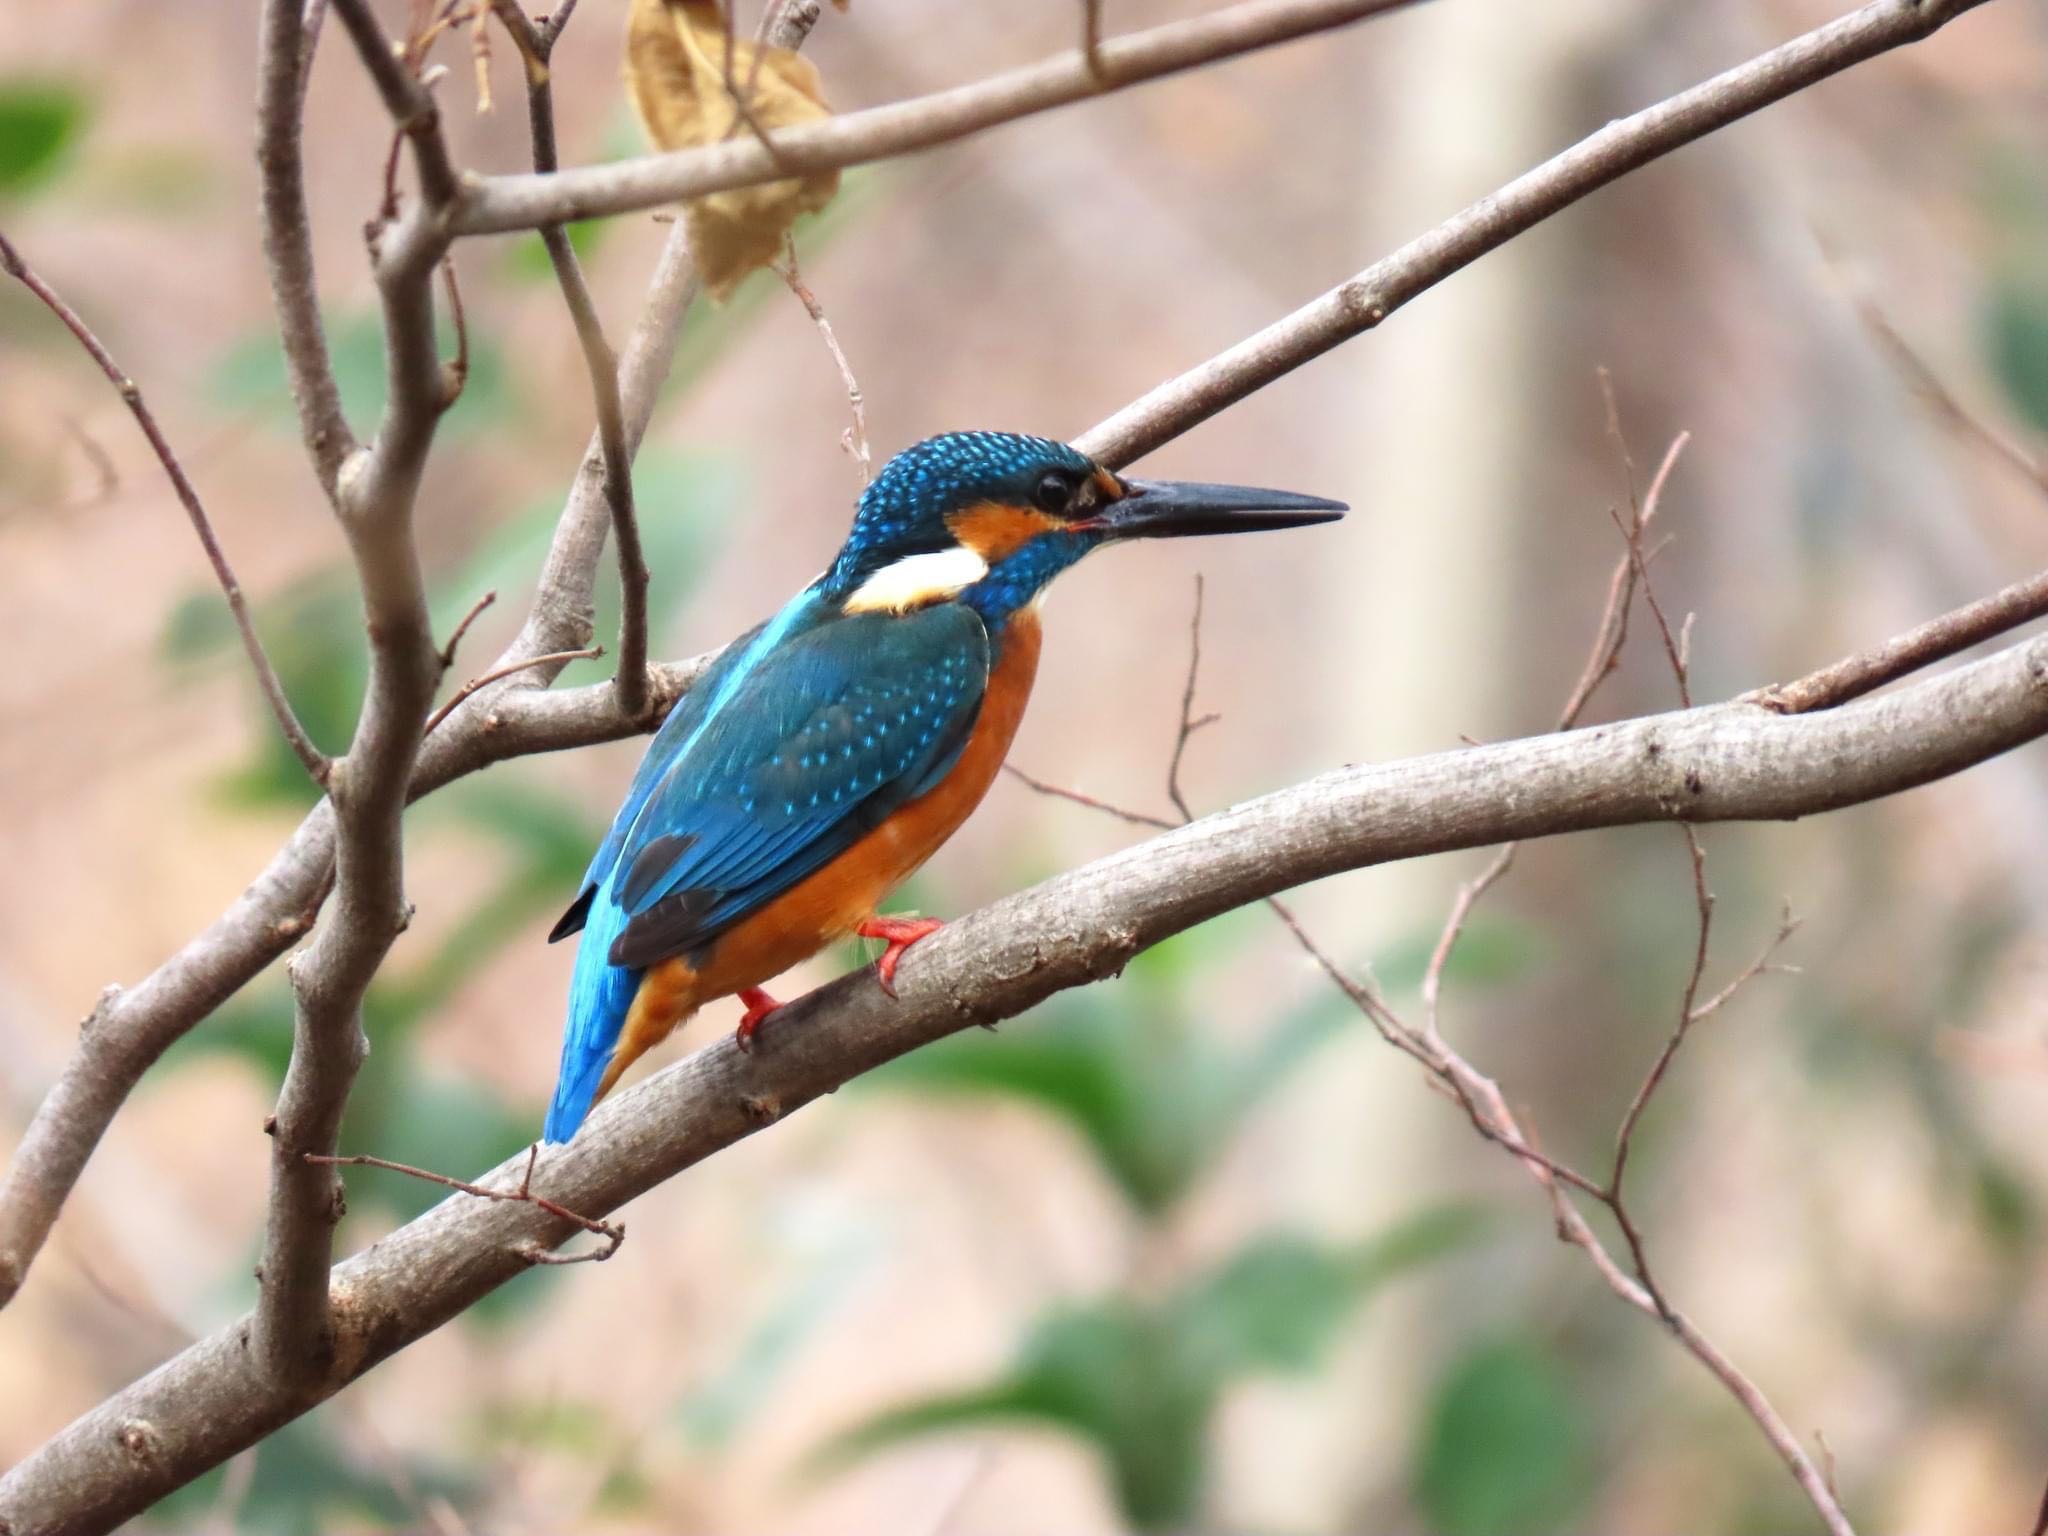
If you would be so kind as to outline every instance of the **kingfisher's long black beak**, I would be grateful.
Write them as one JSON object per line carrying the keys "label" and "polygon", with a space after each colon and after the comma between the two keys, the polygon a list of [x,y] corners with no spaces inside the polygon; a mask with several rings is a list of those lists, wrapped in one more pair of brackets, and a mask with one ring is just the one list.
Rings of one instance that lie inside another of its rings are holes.
{"label": "kingfisher's long black beak", "polygon": [[1343,502],[1283,491],[1231,485],[1130,479],[1126,496],[1104,508],[1093,521],[1106,536],[1113,539],[1175,537],[1283,529],[1332,522],[1349,510]]}

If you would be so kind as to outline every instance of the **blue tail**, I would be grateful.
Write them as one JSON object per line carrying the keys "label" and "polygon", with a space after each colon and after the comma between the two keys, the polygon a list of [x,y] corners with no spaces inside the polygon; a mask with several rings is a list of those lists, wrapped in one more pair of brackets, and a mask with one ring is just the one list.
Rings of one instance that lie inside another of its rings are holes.
{"label": "blue tail", "polygon": [[543,1141],[552,1144],[570,1141],[591,1110],[602,1075],[613,1054],[644,972],[610,965],[607,955],[627,919],[614,897],[609,878],[595,893],[581,937],[570,989],[569,1007],[556,1089],[544,1126]]}

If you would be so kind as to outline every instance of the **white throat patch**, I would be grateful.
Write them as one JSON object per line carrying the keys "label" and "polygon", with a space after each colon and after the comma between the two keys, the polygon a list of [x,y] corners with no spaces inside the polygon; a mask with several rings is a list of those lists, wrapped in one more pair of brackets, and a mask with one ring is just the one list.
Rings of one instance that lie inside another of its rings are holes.
{"label": "white throat patch", "polygon": [[900,612],[954,596],[988,574],[988,563],[974,550],[961,546],[944,551],[905,557],[881,569],[863,583],[844,604],[846,612]]}

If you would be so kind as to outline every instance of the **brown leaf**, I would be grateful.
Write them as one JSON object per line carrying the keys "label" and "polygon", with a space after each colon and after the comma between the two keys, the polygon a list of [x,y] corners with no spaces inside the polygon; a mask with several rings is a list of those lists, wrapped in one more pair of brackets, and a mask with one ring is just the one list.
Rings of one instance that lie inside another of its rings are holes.
{"label": "brown leaf", "polygon": [[[750,38],[733,40],[729,90],[726,63],[727,35],[718,5],[709,0],[633,0],[627,29],[626,74],[633,103],[652,141],[665,151],[701,146],[762,129],[772,138],[776,129],[829,116],[816,67],[790,50],[768,46],[759,53]],[[707,292],[722,302],[745,274],[774,260],[798,215],[820,211],[838,190],[838,172],[829,170],[756,186],[723,191],[686,201],[684,214],[693,257]],[[735,105],[734,91],[748,103],[750,126]]]}

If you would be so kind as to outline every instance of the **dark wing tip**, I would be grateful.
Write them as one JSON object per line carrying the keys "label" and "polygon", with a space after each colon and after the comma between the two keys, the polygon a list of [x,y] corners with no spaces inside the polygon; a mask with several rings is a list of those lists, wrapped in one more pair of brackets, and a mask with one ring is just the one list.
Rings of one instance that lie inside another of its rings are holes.
{"label": "dark wing tip", "polygon": [[703,919],[717,904],[721,894],[718,890],[697,888],[671,892],[628,921],[606,955],[610,965],[628,969],[644,969],[694,946],[706,937],[702,930]]}
{"label": "dark wing tip", "polygon": [[598,888],[594,883],[587,886],[548,933],[547,943],[555,943],[580,931],[585,925]]}
{"label": "dark wing tip", "polygon": [[653,838],[637,851],[618,886],[618,903],[629,912],[641,908],[655,888],[668,876],[681,856],[700,840],[695,833],[668,833]]}

